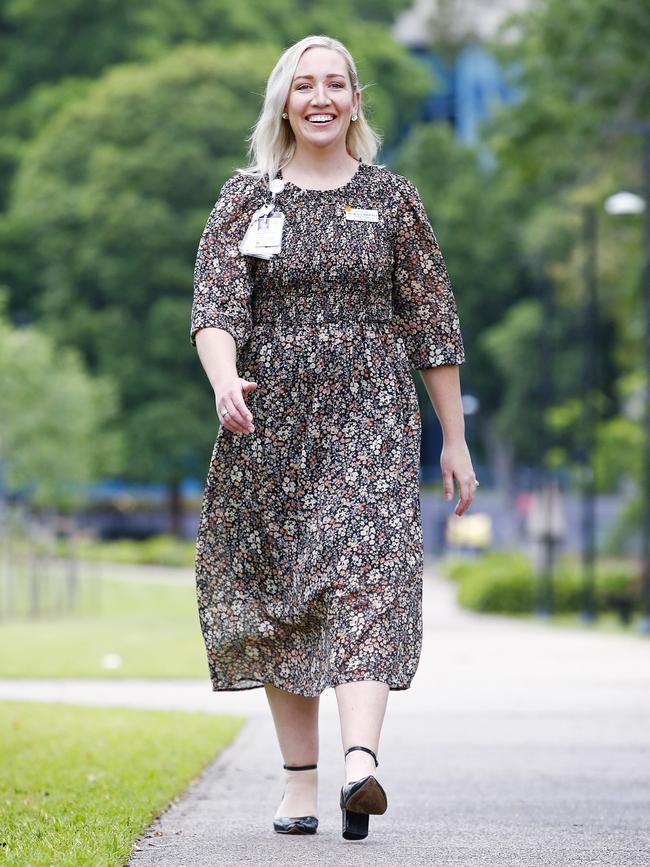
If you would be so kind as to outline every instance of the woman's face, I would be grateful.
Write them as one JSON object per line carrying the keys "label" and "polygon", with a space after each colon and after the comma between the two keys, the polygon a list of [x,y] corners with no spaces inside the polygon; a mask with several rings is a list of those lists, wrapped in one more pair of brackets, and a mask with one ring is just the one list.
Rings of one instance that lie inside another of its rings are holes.
{"label": "woman's face", "polygon": [[332,147],[345,140],[352,115],[357,113],[361,92],[352,90],[345,60],[338,51],[321,47],[314,47],[306,50],[298,62],[285,107],[289,116],[288,120],[298,143],[320,148]]}

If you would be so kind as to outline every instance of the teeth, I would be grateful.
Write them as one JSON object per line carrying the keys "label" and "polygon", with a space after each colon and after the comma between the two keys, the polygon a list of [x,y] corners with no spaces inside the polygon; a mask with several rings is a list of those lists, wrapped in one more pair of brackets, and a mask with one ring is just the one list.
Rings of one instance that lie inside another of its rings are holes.
{"label": "teeth", "polygon": [[308,118],[309,122],[315,123],[316,122],[325,122],[329,121],[333,119],[333,115],[316,115]]}

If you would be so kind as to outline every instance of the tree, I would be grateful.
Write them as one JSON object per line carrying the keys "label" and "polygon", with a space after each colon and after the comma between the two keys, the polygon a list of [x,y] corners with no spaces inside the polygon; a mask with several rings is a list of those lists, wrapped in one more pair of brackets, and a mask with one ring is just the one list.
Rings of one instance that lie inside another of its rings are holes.
{"label": "tree", "polygon": [[393,168],[413,181],[418,188],[444,255],[456,295],[464,338],[472,350],[464,382],[476,393],[481,395],[482,411],[488,415],[499,406],[501,395],[498,373],[491,355],[478,339],[485,329],[500,321],[511,304],[522,295],[522,269],[516,255],[517,209],[507,189],[493,171],[482,167],[475,151],[456,140],[450,127],[443,124],[415,125],[399,152]]}
{"label": "tree", "polygon": [[36,312],[58,343],[77,346],[94,371],[110,377],[118,385],[122,409],[121,423],[126,443],[126,475],[132,479],[165,481],[176,503],[178,484],[188,474],[201,476],[216,424],[195,354],[188,342],[193,260],[202,228],[222,182],[239,160],[243,142],[256,114],[252,94],[263,86],[263,69],[275,53],[245,46],[227,51],[188,46],[151,65],[116,68],[93,88],[91,96],[60,111],[25,155],[16,180],[12,220],[19,223],[32,248],[31,275],[39,289]]}
{"label": "tree", "polygon": [[[251,43],[264,48],[269,45],[284,46],[311,33],[325,33],[350,41],[361,60],[370,57],[369,75],[383,69],[391,74],[382,81],[390,100],[385,109],[394,106],[407,115],[413,99],[417,100],[422,73],[408,59],[405,50],[391,42],[388,27],[401,9],[409,5],[410,0],[358,0],[352,9],[348,0],[331,0],[326,6],[313,0],[269,0],[262,4],[254,0],[166,0],[165,4],[152,0],[133,3],[121,0],[98,4],[82,0],[68,0],[54,4],[39,0],[14,0],[0,6],[0,55],[4,59],[0,79],[0,124],[4,132],[0,140],[0,211],[5,207],[12,176],[17,168],[24,143],[37,135],[47,121],[75,95],[83,93],[91,82],[116,65],[132,62],[145,64],[160,59],[183,43],[214,44],[226,48],[235,43]],[[413,81],[403,81],[402,72],[410,69]],[[254,66],[250,71],[253,79],[260,78]]]}
{"label": "tree", "polygon": [[[599,206],[607,194],[621,188],[639,186],[639,142],[632,137],[613,135],[610,128],[616,121],[647,116],[650,105],[648,41],[650,16],[641,0],[539,0],[506,25],[509,38],[493,46],[520,89],[521,101],[497,112],[485,131],[496,158],[501,184],[510,187],[518,212],[518,227],[513,252],[543,279],[552,282],[554,299],[553,323],[540,319],[540,328],[550,331],[554,349],[554,402],[547,421],[564,447],[548,456],[568,462],[576,458],[581,435],[581,322],[584,299],[584,265],[589,252],[584,245],[581,208],[588,203],[598,207],[598,285],[601,320],[598,333],[601,429],[597,434],[598,443],[613,442],[621,432],[616,422],[625,382],[639,370],[643,345],[638,313],[640,309],[641,231],[629,218],[613,226]],[[498,367],[503,399],[499,413],[503,430],[511,430],[516,398],[530,389],[535,373],[508,364],[508,349],[525,320],[514,311],[503,324],[487,333],[485,343]],[[632,471],[638,456],[628,449],[616,462]],[[519,419],[525,423],[529,402],[520,403]],[[598,473],[602,485],[614,481],[612,474]],[[520,458],[526,453],[526,442],[522,439],[518,448]]]}
{"label": "tree", "polygon": [[512,169],[518,171],[535,195],[591,177],[603,167],[603,156],[609,163],[616,154],[630,155],[629,146],[624,140],[611,137],[606,128],[616,121],[647,116],[650,109],[650,58],[646,49],[650,38],[650,13],[644,0],[535,0],[522,15],[514,16],[506,27],[516,38],[494,45],[500,57],[512,69],[523,98],[517,107],[499,114],[495,120],[493,142]]}
{"label": "tree", "polygon": [[5,315],[5,292],[0,298],[0,455],[0,482],[5,491],[23,496],[34,506],[68,510],[79,505],[84,499],[83,487],[102,473],[119,469],[121,442],[115,427],[117,404],[116,390],[107,379],[90,377],[77,351],[57,347],[51,337],[34,328],[12,328]]}

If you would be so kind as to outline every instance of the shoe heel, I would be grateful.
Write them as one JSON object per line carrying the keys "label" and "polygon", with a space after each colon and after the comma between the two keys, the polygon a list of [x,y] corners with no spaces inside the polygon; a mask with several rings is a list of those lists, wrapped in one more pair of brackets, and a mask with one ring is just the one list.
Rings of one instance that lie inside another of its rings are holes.
{"label": "shoe heel", "polygon": [[349,840],[358,840],[363,839],[368,836],[369,814],[365,813],[357,813],[342,807],[342,837]]}

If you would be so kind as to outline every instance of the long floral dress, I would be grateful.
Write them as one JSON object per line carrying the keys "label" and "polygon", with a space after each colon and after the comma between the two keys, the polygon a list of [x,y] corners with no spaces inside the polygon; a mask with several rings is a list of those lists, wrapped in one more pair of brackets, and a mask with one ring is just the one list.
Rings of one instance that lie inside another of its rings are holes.
{"label": "long floral dress", "polygon": [[[238,375],[258,385],[246,398],[256,430],[236,434],[220,426],[209,466],[197,537],[196,578],[198,609],[213,690],[243,690],[270,684],[297,694],[317,697],[325,688],[349,681],[379,680],[394,690],[409,688],[421,655],[423,550],[419,490],[421,418],[411,369],[463,363],[464,351],[455,300],[441,252],[416,188],[410,181],[384,167],[360,162],[353,179],[333,190],[307,190],[287,181],[275,204],[285,215],[282,251],[267,261],[240,254],[239,246],[254,211],[268,200],[266,183],[250,175],[234,174],[223,186],[203,232],[196,261],[190,339],[203,327],[227,329],[236,342]],[[378,210],[378,222],[345,220],[345,207]]]}

